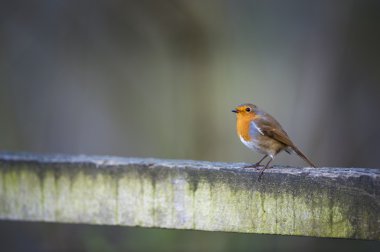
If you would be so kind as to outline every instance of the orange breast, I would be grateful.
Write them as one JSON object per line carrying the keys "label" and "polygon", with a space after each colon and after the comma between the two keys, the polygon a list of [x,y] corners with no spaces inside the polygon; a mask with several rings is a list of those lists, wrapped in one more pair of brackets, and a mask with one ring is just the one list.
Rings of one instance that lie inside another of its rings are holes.
{"label": "orange breast", "polygon": [[242,137],[245,141],[249,141],[251,140],[250,131],[250,122],[257,116],[239,116],[238,114],[237,121],[237,134]]}
{"label": "orange breast", "polygon": [[250,141],[251,139],[250,135],[249,134],[249,122],[251,121],[241,119],[239,120],[238,118],[237,123],[237,134],[241,137],[246,141]]}

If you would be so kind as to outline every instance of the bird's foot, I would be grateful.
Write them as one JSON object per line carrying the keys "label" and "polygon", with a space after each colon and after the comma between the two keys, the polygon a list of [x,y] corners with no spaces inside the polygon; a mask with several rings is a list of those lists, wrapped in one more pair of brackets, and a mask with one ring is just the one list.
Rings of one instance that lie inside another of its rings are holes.
{"label": "bird's foot", "polygon": [[260,173],[258,177],[258,182],[260,182],[264,172],[264,168]]}
{"label": "bird's foot", "polygon": [[263,166],[259,164],[261,163],[255,163],[253,164],[247,165],[242,168],[258,169],[261,167],[259,166]]}
{"label": "bird's foot", "polygon": [[264,170],[263,168],[259,174],[258,179],[259,183],[260,182],[265,170],[268,169],[273,168],[273,166],[268,166],[270,167],[264,167]]}

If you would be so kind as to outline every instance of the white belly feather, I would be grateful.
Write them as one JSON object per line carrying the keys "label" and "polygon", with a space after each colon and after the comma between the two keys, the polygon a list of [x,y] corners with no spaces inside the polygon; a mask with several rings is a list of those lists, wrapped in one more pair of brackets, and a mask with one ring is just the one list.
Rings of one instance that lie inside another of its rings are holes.
{"label": "white belly feather", "polygon": [[258,140],[254,139],[250,140],[252,141],[247,141],[241,136],[239,136],[242,143],[247,147],[252,150],[262,154],[268,154],[266,153],[262,150],[259,147],[259,145]]}

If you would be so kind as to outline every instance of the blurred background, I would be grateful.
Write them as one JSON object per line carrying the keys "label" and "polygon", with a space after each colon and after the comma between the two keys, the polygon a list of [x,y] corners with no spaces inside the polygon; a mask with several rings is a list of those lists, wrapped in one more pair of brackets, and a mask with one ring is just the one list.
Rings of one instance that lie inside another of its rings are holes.
{"label": "blurred background", "polygon": [[[244,148],[235,133],[235,115],[230,111],[238,104],[248,102],[255,103],[277,118],[296,144],[319,166],[356,167],[379,167],[380,157],[377,143],[380,139],[380,34],[380,0],[313,1],[245,1],[179,0],[101,1],[1,0],[0,6],[0,149],[9,151],[149,157],[237,162],[256,162],[260,156]],[[340,248],[349,251],[377,251],[380,243],[359,241],[184,231],[76,225],[11,222],[2,221],[0,225],[0,241],[8,250],[41,251],[61,250],[104,251],[128,250],[132,251],[169,250],[193,251],[268,250],[303,250],[314,251]],[[274,163],[300,166],[305,165],[298,157],[280,154]]]}

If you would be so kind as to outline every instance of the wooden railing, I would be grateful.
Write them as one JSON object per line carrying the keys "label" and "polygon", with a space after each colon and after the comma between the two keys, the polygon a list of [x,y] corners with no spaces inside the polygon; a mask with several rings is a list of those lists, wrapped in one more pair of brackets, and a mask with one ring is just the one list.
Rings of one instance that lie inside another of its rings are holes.
{"label": "wooden railing", "polygon": [[312,236],[380,240],[380,170],[359,168],[310,168],[276,167],[267,170],[261,180],[257,180],[259,172],[254,169],[243,168],[243,163],[220,163],[184,160],[171,160],[107,157],[48,155],[40,155],[17,153],[0,153],[0,219],[17,220],[117,225],[201,230]]}

